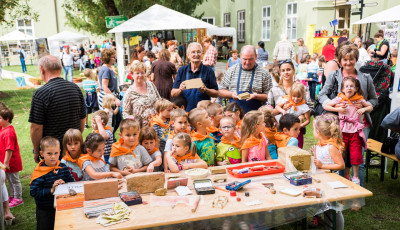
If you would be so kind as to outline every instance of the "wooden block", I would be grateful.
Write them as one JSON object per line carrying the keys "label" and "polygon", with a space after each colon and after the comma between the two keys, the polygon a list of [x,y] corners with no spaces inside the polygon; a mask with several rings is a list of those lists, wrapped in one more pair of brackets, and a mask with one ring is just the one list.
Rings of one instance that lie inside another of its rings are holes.
{"label": "wooden block", "polygon": [[295,168],[299,171],[309,170],[310,169],[311,161],[311,153],[308,152],[297,147],[282,147],[278,149],[278,158],[281,163],[285,165],[286,165],[286,155],[291,160]]}
{"label": "wooden block", "polygon": [[155,172],[151,173],[137,173],[126,176],[127,184],[127,191],[135,191],[139,193],[139,194],[146,193],[152,193],[156,190],[160,188],[164,188],[165,180],[165,174],[162,172]]}
{"label": "wooden block", "polygon": [[211,174],[222,174],[226,173],[226,169],[225,166],[218,166],[214,167],[210,167],[209,169]]}
{"label": "wooden block", "polygon": [[118,180],[116,179],[104,179],[106,180],[86,181],[84,183],[84,187],[85,201],[92,200],[107,198],[112,197],[118,197]]}
{"label": "wooden block", "polygon": [[238,97],[240,100],[244,100],[250,97],[250,93],[246,92],[245,93],[239,94]]}

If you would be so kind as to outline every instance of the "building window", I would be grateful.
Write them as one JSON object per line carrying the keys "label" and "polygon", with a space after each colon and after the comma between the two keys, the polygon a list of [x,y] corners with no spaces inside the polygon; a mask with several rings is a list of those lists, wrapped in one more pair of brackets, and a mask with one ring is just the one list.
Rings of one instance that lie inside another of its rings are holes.
{"label": "building window", "polygon": [[262,26],[261,30],[262,32],[262,36],[261,40],[265,41],[269,41],[270,40],[271,28],[271,8],[270,6],[266,6],[262,8]]}
{"label": "building window", "polygon": [[245,42],[245,11],[243,10],[239,11],[238,12],[238,41],[241,42]]}
{"label": "building window", "polygon": [[33,20],[27,19],[18,19],[16,22],[16,26],[19,31],[28,35],[34,36],[34,33]]}
{"label": "building window", "polygon": [[348,6],[341,6],[337,7],[336,12],[336,17],[338,21],[338,29],[341,30],[345,29],[349,29],[350,25],[350,15],[351,7],[350,5]]}
{"label": "building window", "polygon": [[286,32],[289,40],[296,40],[297,36],[297,3],[289,3],[287,4],[286,19]]}
{"label": "building window", "polygon": [[215,25],[215,17],[202,17],[202,21],[206,22],[210,24]]}
{"label": "building window", "polygon": [[224,16],[224,27],[230,27],[231,23],[230,22],[230,13],[225,13]]}

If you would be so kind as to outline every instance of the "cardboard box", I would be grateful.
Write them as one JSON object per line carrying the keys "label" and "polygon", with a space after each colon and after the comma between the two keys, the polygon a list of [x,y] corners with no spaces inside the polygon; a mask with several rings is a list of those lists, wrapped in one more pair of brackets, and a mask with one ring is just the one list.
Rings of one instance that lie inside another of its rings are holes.
{"label": "cardboard box", "polygon": [[58,195],[54,198],[56,198],[57,209],[58,211],[63,210],[76,208],[83,207],[83,204],[85,199],[85,195],[83,193],[79,193],[74,196],[70,196],[69,194],[59,195]]}
{"label": "cardboard box", "polygon": [[118,197],[118,179],[104,179],[106,180],[86,181],[84,183],[84,187],[85,201],[92,200],[107,198],[112,197]]}
{"label": "cardboard box", "polygon": [[127,190],[128,192],[132,191],[136,191],[140,194],[145,193],[152,193],[156,190],[160,188],[164,188],[165,180],[165,174],[162,172],[154,172],[152,173],[137,173],[126,176],[127,184]]}

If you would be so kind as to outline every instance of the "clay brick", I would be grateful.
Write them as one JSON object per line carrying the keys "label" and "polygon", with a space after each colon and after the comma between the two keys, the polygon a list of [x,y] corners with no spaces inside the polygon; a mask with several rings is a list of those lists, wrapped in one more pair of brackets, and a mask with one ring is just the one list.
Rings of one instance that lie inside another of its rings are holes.
{"label": "clay brick", "polygon": [[156,190],[160,188],[164,188],[165,180],[165,174],[162,172],[155,172],[151,173],[137,173],[126,176],[127,184],[127,191],[135,191],[139,193],[139,194],[146,193],[152,193]]}
{"label": "clay brick", "polygon": [[84,189],[85,201],[113,197],[118,197],[118,180],[116,179],[104,179],[106,180],[86,181],[84,183]]}

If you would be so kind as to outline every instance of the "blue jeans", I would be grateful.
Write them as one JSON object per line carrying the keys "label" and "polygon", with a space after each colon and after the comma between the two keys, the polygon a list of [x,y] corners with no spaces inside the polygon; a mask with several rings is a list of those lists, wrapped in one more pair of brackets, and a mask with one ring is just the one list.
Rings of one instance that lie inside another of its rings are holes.
{"label": "blue jeans", "polygon": [[[67,80],[71,82],[73,81],[73,66],[63,66],[64,76],[64,80]],[[67,73],[68,75],[68,80],[67,77]]]}
{"label": "blue jeans", "polygon": [[315,101],[316,88],[317,82],[313,81],[308,81],[308,82],[309,87],[310,95],[311,100]]}
{"label": "blue jeans", "polygon": [[27,72],[26,66],[24,58],[20,58],[21,65],[22,69],[22,72]]}

